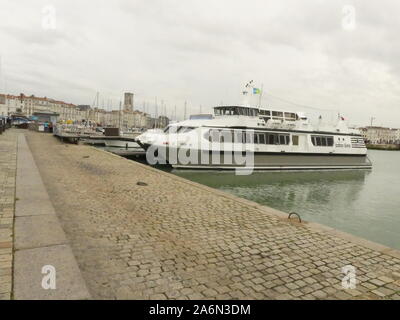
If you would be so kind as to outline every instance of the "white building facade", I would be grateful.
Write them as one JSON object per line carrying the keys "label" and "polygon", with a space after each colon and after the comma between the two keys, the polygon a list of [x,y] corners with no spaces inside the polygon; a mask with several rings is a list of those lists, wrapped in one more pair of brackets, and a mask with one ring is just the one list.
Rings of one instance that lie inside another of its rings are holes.
{"label": "white building facade", "polygon": [[0,94],[0,116],[20,115],[28,117],[39,111],[47,111],[54,112],[59,114],[58,121],[68,121],[77,122],[90,121],[100,126],[107,126],[120,127],[124,129],[143,128],[151,128],[151,117],[146,113],[133,109],[133,94],[129,94],[126,103],[126,107],[122,110],[116,110],[108,111],[98,108],[92,108],[89,106],[78,106],[73,104],[44,97],[27,96],[23,94],[17,95]]}
{"label": "white building facade", "polygon": [[396,129],[383,127],[373,126],[369,126],[359,129],[364,139],[367,143],[374,144],[400,144],[400,129]]}

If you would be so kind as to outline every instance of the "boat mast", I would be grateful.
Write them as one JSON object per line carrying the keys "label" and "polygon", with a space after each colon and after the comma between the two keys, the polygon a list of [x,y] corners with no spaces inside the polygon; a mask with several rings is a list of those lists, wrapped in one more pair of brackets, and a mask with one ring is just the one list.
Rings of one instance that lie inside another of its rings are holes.
{"label": "boat mast", "polygon": [[119,106],[119,112],[118,127],[120,131],[121,129],[121,109],[122,103],[120,99]]}
{"label": "boat mast", "polygon": [[261,107],[262,98],[263,92],[263,84],[261,84],[261,88],[259,96],[259,110]]}
{"label": "boat mast", "polygon": [[370,120],[371,120],[370,125],[372,128],[373,122],[375,119],[375,117],[371,117]]}

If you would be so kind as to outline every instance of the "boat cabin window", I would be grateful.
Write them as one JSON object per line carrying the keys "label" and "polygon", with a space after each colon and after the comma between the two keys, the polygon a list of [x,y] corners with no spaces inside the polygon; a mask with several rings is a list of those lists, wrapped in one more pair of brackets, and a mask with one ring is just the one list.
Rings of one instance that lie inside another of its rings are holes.
{"label": "boat cabin window", "polygon": [[[243,143],[245,144],[247,140],[246,139],[246,135],[245,131],[234,131],[234,138],[233,142],[236,143]],[[250,142],[250,139],[248,139],[249,141],[247,142]]]}
{"label": "boat cabin window", "polygon": [[225,130],[213,129],[206,133],[204,137],[211,142],[226,143],[249,143],[260,144],[283,145],[290,145],[290,134],[269,133],[249,132],[238,130]]}
{"label": "boat cabin window", "polygon": [[268,134],[267,137],[267,142],[265,143],[270,144],[277,144],[277,142],[275,142],[277,139],[277,135],[272,134]]}
{"label": "boat cabin window", "polygon": [[295,113],[285,112],[284,114],[286,122],[287,121],[295,121],[296,119],[296,115]]}
{"label": "boat cabin window", "polygon": [[236,115],[253,116],[257,116],[258,114],[258,109],[254,108],[241,107],[237,106],[230,106],[226,107],[215,107],[214,110],[215,115]]}
{"label": "boat cabin window", "polygon": [[283,117],[283,112],[273,111],[272,112],[272,116],[277,117]]}
{"label": "boat cabin window", "polygon": [[300,145],[299,144],[299,136],[295,135],[293,135],[292,138],[292,144],[296,146]]}
{"label": "boat cabin window", "polygon": [[259,114],[261,115],[265,115],[270,116],[271,115],[269,110],[259,110]]}
{"label": "boat cabin window", "polygon": [[287,134],[267,133],[254,133],[254,143],[257,144],[261,144],[282,145],[289,145],[290,143],[290,136]]}
{"label": "boat cabin window", "polygon": [[273,111],[263,110],[259,110],[259,115],[266,121],[267,121],[272,118],[272,119],[277,120],[291,121],[295,121],[299,119],[298,115],[297,114],[293,112]]}
{"label": "boat cabin window", "polygon": [[[216,129],[212,129],[204,135],[205,138],[209,140],[209,142],[226,143],[232,142],[233,140],[232,130],[224,130]],[[242,138],[240,134],[240,141],[242,141]]]}
{"label": "boat cabin window", "polygon": [[311,139],[313,145],[316,146],[324,146],[322,147],[329,146],[327,147],[333,146],[334,142],[333,136],[312,136]]}

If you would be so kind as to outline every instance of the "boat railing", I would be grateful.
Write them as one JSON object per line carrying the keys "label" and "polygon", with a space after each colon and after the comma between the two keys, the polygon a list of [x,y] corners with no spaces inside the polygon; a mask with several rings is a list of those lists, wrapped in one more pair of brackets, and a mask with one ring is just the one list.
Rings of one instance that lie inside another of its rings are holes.
{"label": "boat railing", "polygon": [[296,127],[296,123],[294,122],[274,122],[270,120],[268,122],[267,120],[266,126],[267,128],[276,129],[280,129],[284,130],[293,129]]}

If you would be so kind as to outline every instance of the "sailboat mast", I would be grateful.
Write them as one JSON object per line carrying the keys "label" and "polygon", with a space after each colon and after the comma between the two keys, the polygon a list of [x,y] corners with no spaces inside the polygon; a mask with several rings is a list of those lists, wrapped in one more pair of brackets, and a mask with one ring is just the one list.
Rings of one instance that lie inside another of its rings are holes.
{"label": "sailboat mast", "polygon": [[158,108],[157,101],[157,97],[155,97],[155,128],[158,128]]}
{"label": "sailboat mast", "polygon": [[118,128],[121,129],[121,109],[122,103],[120,99],[119,104],[119,117],[118,124]]}

